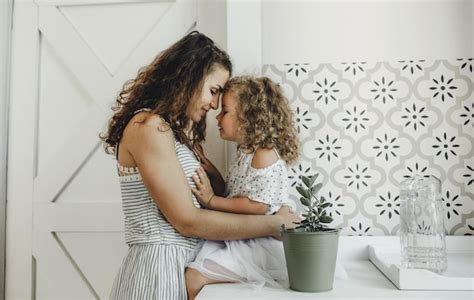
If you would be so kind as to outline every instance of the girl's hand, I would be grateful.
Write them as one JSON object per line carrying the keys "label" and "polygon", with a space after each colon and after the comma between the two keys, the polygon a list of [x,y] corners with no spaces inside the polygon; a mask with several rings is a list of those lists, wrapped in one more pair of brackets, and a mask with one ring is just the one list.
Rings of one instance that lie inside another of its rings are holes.
{"label": "girl's hand", "polygon": [[200,203],[202,205],[207,208],[210,208],[210,203],[213,197],[215,196],[208,177],[202,167],[196,169],[196,174],[192,176],[193,180],[196,185],[196,189],[190,188]]}
{"label": "girl's hand", "polygon": [[202,147],[198,144],[194,145],[194,150],[201,162],[201,166],[204,170],[209,178],[209,181],[211,181],[211,185],[213,190],[216,194],[221,196],[225,194],[225,182],[222,176],[219,171],[205,155]]}

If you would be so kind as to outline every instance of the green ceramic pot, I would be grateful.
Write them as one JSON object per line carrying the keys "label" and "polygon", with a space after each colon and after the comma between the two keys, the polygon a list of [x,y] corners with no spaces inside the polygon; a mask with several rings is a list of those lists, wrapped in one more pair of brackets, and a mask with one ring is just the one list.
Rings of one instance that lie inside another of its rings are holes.
{"label": "green ceramic pot", "polygon": [[338,247],[339,229],[319,232],[304,232],[303,230],[287,229],[282,230],[282,236],[288,273],[289,277],[290,288],[297,291],[306,292],[319,292],[328,291],[333,288],[334,273]]}

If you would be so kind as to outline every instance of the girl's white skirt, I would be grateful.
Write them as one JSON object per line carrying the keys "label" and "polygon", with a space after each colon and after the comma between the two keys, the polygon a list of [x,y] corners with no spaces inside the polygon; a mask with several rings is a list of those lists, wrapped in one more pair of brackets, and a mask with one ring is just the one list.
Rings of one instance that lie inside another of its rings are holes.
{"label": "girl's white skirt", "polygon": [[269,237],[264,238],[230,241],[205,241],[203,246],[196,258],[194,262],[187,266],[196,269],[208,278],[225,282],[237,282],[249,284],[260,287],[266,284],[275,287],[288,287],[288,278],[284,253],[282,241],[277,240]]}

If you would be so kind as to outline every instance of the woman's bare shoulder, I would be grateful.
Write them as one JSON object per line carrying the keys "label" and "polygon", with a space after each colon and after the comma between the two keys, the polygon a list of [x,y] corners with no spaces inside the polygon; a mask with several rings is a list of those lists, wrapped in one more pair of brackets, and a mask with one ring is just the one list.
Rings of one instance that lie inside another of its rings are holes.
{"label": "woman's bare shoulder", "polygon": [[123,140],[124,144],[134,145],[139,147],[157,143],[170,142],[174,140],[172,131],[169,125],[161,116],[148,112],[141,112],[134,116],[130,121],[126,127],[123,134]]}
{"label": "woman's bare shoulder", "polygon": [[134,116],[129,123],[129,127],[130,126],[135,129],[141,129],[145,128],[150,127],[156,128],[163,132],[166,131],[170,130],[170,128],[169,123],[164,120],[161,116],[150,112],[141,112]]}

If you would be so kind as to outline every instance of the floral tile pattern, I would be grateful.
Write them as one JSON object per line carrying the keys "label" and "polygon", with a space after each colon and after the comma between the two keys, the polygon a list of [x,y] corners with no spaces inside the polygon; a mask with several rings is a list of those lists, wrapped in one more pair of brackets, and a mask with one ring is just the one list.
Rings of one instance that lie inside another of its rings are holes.
{"label": "floral tile pattern", "polygon": [[295,114],[295,124],[301,140],[301,160],[289,167],[290,197],[297,203],[298,197],[293,187],[300,176],[320,173],[318,180],[324,183],[321,193],[331,204],[327,211],[334,219],[330,225],[342,228],[342,235],[393,235],[398,234],[400,215],[399,183],[410,176],[418,175],[426,177],[432,175],[441,179],[445,226],[449,235],[474,235],[474,58],[455,58],[448,60],[406,59],[397,61],[377,62],[350,61],[335,63],[296,62],[284,64],[263,65],[262,73],[281,84]]}

